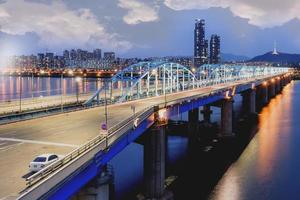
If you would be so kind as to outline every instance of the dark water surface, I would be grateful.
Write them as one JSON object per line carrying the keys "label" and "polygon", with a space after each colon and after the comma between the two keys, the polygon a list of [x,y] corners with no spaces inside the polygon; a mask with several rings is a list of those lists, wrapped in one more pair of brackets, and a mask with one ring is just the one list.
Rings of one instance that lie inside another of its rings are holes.
{"label": "dark water surface", "polygon": [[294,81],[285,88],[282,93],[272,100],[267,107],[262,110],[259,117],[260,121],[258,126],[259,130],[237,161],[231,165],[214,190],[210,199],[222,200],[227,199],[233,200],[244,199],[270,199],[274,200],[287,199],[300,199],[300,195],[299,191],[300,185],[300,158],[299,154],[300,150],[300,81]]}
{"label": "dark water surface", "polygon": [[[250,135],[244,145],[240,145],[240,140],[219,141],[214,144],[199,144],[199,148],[191,150],[189,148],[189,143],[184,130],[181,135],[168,133],[167,152],[166,177],[175,176],[176,178],[169,188],[174,194],[174,199],[186,199],[241,200],[247,199],[251,200],[270,199],[300,199],[300,158],[299,154],[300,150],[300,82],[294,82],[290,84],[260,112],[259,116],[258,131],[252,138]],[[111,161],[115,172],[115,189],[116,199],[136,199],[135,196],[143,191],[143,145],[139,144],[133,143]],[[241,97],[235,98],[235,114],[237,117],[241,104]],[[219,122],[220,116],[220,109],[214,109],[213,117],[213,121]],[[186,113],[176,118],[186,120]],[[214,147],[209,151],[204,150],[208,145]]]}

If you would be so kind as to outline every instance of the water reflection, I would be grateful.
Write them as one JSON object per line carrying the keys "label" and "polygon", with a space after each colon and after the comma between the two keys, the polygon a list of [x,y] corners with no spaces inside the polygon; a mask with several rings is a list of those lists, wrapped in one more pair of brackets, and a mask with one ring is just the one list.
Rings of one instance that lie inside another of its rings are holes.
{"label": "water reflection", "polygon": [[94,78],[84,78],[77,82],[74,78],[66,78],[60,79],[62,78],[48,77],[12,77],[0,76],[0,101],[7,101],[20,98],[20,94],[24,98],[38,97],[43,96],[60,95],[62,91],[63,95],[70,94],[74,94],[78,92],[80,94],[84,94],[92,92],[103,85],[103,80],[99,78],[98,79]]}
{"label": "water reflection", "polygon": [[[300,107],[297,103],[300,99],[300,82],[292,82],[283,90],[282,94],[271,100],[268,106],[263,109],[259,117],[259,130],[240,157],[227,171],[217,185],[211,195],[210,199],[224,200],[225,199],[235,200],[244,199],[296,199],[299,197],[297,188],[300,186],[300,178],[295,179],[299,170],[300,159],[298,155],[298,151],[295,147],[300,145],[299,129],[300,124],[299,117],[295,116],[295,113],[300,113]],[[293,147],[296,150],[292,151]]]}

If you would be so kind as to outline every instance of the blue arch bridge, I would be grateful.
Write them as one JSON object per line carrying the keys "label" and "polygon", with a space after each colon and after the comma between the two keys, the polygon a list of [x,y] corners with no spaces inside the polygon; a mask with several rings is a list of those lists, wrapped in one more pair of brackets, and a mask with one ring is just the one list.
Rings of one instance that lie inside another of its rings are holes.
{"label": "blue arch bridge", "polygon": [[[144,158],[146,162],[145,170],[147,178],[145,197],[158,199],[166,195],[164,187],[165,175],[164,169],[165,165],[164,156],[165,151],[164,140],[165,130],[164,126],[169,118],[188,111],[189,125],[193,131],[198,121],[199,107],[203,106],[204,119],[209,120],[211,111],[209,106],[218,105],[221,109],[220,137],[233,136],[232,129],[232,123],[233,97],[238,93],[242,94],[246,110],[249,114],[255,113],[257,103],[264,105],[274,96],[281,91],[283,87],[291,81],[291,73],[289,68],[264,66],[230,65],[225,64],[213,65],[204,65],[196,69],[186,67],[176,63],[164,62],[141,62],[130,66],[119,72],[94,93],[84,104],[86,108],[106,104],[114,104],[115,115],[110,111],[110,116],[113,120],[112,126],[105,129],[106,123],[98,136],[49,166],[27,178],[27,187],[20,194],[19,199],[67,199],[73,196],[90,181],[102,175],[97,187],[93,188],[92,193],[99,198],[108,199],[107,183],[102,177],[109,177],[109,170],[106,165],[111,159],[128,145],[149,129],[153,129]],[[120,119],[118,112],[118,107],[128,103],[133,109],[134,113],[127,113],[125,118]],[[135,113],[135,107],[139,109]]]}

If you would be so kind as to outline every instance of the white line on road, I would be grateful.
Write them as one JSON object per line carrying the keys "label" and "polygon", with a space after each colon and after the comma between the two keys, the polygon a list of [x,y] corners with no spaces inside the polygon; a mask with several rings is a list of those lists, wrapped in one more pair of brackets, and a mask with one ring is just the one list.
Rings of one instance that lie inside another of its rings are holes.
{"label": "white line on road", "polygon": [[27,140],[20,139],[10,138],[6,138],[0,137],[0,141],[9,141],[18,142],[27,143],[40,144],[49,145],[60,146],[71,147],[75,148],[80,146],[77,145],[67,144],[61,143],[49,142],[43,141]]}
{"label": "white line on road", "polygon": [[0,146],[7,144],[5,141],[4,143],[0,143]]}
{"label": "white line on road", "polygon": [[24,143],[16,143],[18,144],[14,144],[4,147],[0,148],[1,152],[3,152],[11,149],[15,147],[16,146],[18,146]]}

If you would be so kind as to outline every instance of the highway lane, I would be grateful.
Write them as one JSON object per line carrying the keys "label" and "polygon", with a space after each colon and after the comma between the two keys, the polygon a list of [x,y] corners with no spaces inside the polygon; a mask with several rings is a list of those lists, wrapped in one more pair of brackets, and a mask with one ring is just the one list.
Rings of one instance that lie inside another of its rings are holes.
{"label": "highway lane", "polygon": [[[76,103],[77,101],[77,95],[75,94],[68,94],[70,95],[66,95],[60,96],[62,95],[45,96],[30,98],[24,98],[20,101],[20,99],[13,99],[9,101],[0,101],[0,115],[3,114],[9,114],[14,113],[20,111],[20,104],[21,102],[21,111],[27,111],[36,109],[40,109],[49,107],[58,106],[66,104]],[[78,100],[79,102],[83,102],[93,95],[95,91],[88,93],[80,93],[78,96]],[[119,96],[121,95],[120,88],[115,88],[112,93],[113,98],[114,97]],[[155,87],[151,85],[150,89],[151,93],[155,91]],[[99,96],[100,98],[104,99],[104,93],[102,92]],[[158,88],[158,90],[162,90],[161,85]],[[122,88],[124,89],[124,91],[129,89],[127,88]],[[107,95],[108,95],[109,98],[109,92]]]}
{"label": "highway lane", "polygon": [[[9,138],[17,139],[9,149],[0,149],[0,180],[0,199],[7,196],[16,195],[19,191],[25,187],[25,182],[21,177],[28,172],[28,164],[34,157],[40,154],[53,152],[59,154],[67,154],[75,148],[71,146],[80,145],[90,140],[99,134],[100,124],[105,121],[104,112],[104,107],[96,107],[96,108],[61,114],[42,118],[2,125],[0,127],[0,143],[11,142],[4,139]],[[135,106],[137,112],[149,106],[164,102],[164,96],[155,97],[118,104],[108,106],[108,127],[113,126],[133,114],[131,109],[131,105]],[[233,84],[231,83],[196,89],[167,95],[167,101],[204,93],[217,89],[229,86]],[[37,142],[30,143],[28,140]],[[57,146],[55,143],[63,144]]]}

